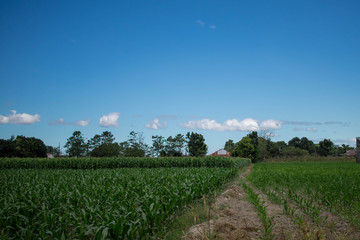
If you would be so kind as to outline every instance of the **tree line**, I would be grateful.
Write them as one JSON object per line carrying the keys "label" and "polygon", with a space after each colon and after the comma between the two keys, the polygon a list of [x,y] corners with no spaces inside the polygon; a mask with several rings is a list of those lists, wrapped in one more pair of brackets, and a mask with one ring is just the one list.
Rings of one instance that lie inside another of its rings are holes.
{"label": "tree line", "polygon": [[112,133],[108,131],[104,131],[101,135],[97,134],[92,138],[88,140],[86,140],[80,131],[75,131],[71,137],[67,139],[65,146],[67,154],[71,157],[91,156],[92,157],[111,157],[115,156],[126,157],[142,157],[146,156],[153,157],[164,157],[168,156],[175,157],[180,157],[186,155],[194,156],[196,157],[205,155],[208,149],[203,135],[189,131],[186,135],[179,134],[166,138],[157,135],[152,137],[152,146],[149,145],[144,142],[144,138],[142,133],[131,131],[126,141],[118,143],[114,141],[115,139]]}
{"label": "tree line", "polygon": [[[109,131],[105,131],[101,134],[97,134],[88,141],[80,131],[74,131],[72,135],[67,140],[65,146],[67,156],[74,157],[82,157],[86,156],[95,157],[142,157],[146,156],[153,157],[178,157],[186,155],[191,156],[202,156],[206,155],[208,148],[205,143],[205,139],[202,134],[189,132],[185,135],[179,134],[172,136],[166,138],[158,135],[152,136],[152,145],[146,144],[142,133],[131,131],[127,140],[119,143],[115,142],[113,134]],[[254,162],[258,162],[268,158],[299,157],[311,155],[320,156],[338,156],[344,154],[346,150],[355,149],[344,144],[340,146],[336,145],[329,139],[325,139],[316,144],[305,137],[300,138],[296,137],[287,142],[281,141],[274,142],[264,134],[260,137],[256,131],[250,133],[237,142],[230,139],[225,144],[224,149],[230,152],[232,157],[239,157],[250,158]],[[60,155],[60,147],[46,146],[42,140],[32,137],[21,136],[13,137],[7,140],[0,139],[0,157],[46,157],[48,152],[52,154],[56,157]]]}
{"label": "tree line", "polygon": [[258,136],[258,133],[254,131],[243,137],[240,141],[235,143],[232,139],[226,141],[224,149],[230,152],[232,156],[244,157],[252,159],[253,162],[258,162],[268,158],[299,157],[312,155],[313,156],[339,156],[345,153],[346,151],[354,148],[344,144],[340,146],[336,145],[329,139],[325,139],[316,144],[305,137],[300,138],[296,137],[287,142],[281,141],[274,142],[269,138],[265,136]]}

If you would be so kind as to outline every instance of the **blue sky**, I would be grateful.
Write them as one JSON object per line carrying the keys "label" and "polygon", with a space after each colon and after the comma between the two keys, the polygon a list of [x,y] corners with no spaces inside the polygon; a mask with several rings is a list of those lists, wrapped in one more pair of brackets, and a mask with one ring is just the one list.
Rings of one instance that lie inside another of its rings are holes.
{"label": "blue sky", "polygon": [[354,146],[354,138],[360,136],[359,90],[360,86],[360,1],[354,1],[183,1],[148,1],[0,1],[0,12],[0,138],[6,139],[18,135],[41,138],[47,145],[63,146],[75,130],[80,130],[87,139],[106,131],[111,131],[118,142],[126,140],[130,131],[143,132],[146,142],[151,143],[151,135],[168,136],[191,131],[203,134],[211,153],[222,147],[227,139],[238,141],[252,130],[271,132],[273,141],[287,141],[296,136],[308,138],[316,142],[327,137],[337,144],[345,143]]}

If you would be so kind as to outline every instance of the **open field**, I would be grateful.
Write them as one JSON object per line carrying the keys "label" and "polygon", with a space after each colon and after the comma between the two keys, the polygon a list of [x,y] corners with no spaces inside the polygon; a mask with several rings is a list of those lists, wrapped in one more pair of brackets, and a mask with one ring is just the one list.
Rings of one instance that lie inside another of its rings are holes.
{"label": "open field", "polygon": [[[148,238],[165,229],[167,223],[172,221],[178,211],[192,201],[216,189],[229,179],[237,174],[238,166],[250,164],[248,160],[242,159],[231,159],[233,165],[219,168],[215,165],[225,165],[229,163],[229,159],[215,158],[217,163],[200,158],[196,159],[187,158],[185,159],[168,159],[168,163],[163,159],[138,159],[138,162],[146,162],[151,167],[145,168],[134,167],[128,168],[100,169],[93,170],[99,167],[113,167],[114,159],[101,161],[102,159],[82,160],[78,162],[74,159],[59,165],[64,169],[44,169],[44,161],[49,167],[60,166],[53,160],[53,166],[46,161],[35,159],[31,160],[15,159],[11,168],[0,170],[0,233],[2,238],[27,239],[102,239],[106,238],[129,239],[139,239]],[[166,166],[181,165],[177,162],[182,160],[198,167],[168,167],[152,168],[160,162]],[[41,169],[23,169],[24,165],[30,168],[37,166]],[[128,162],[130,159],[117,159],[118,163],[122,161]],[[90,169],[65,169],[74,167]],[[214,167],[204,167],[210,164]]]}
{"label": "open field", "polygon": [[[144,239],[155,238],[178,239],[247,239],[360,239],[360,165],[347,161],[335,162],[283,162],[261,163],[237,170],[249,164],[249,160],[239,159],[209,158],[191,158],[145,159],[72,159],[63,159],[57,163],[36,159],[31,160],[17,159],[10,163],[10,159],[0,160],[0,180],[2,184],[0,188],[0,238],[20,239]],[[219,189],[225,182],[227,187]],[[129,168],[117,168],[121,165]],[[177,230],[178,234],[169,234]]]}
{"label": "open field", "polygon": [[263,163],[250,166],[247,172],[239,176],[230,187],[214,200],[214,204],[210,208],[213,215],[206,221],[193,226],[187,232],[186,236],[188,240],[213,238],[222,239],[334,239],[360,239],[360,207],[360,165],[353,162],[286,162],[282,163]]}

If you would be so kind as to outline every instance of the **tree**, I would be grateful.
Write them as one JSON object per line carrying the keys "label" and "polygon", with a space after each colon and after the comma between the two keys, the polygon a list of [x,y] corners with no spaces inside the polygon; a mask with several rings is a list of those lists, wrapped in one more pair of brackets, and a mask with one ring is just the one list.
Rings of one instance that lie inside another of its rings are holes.
{"label": "tree", "polygon": [[258,160],[261,161],[265,159],[270,157],[271,140],[268,137],[267,139],[263,137],[258,137]]}
{"label": "tree", "polygon": [[245,158],[254,159],[255,153],[255,146],[253,145],[252,140],[249,136],[245,136],[238,142],[236,144],[231,153],[232,156],[237,157],[243,157]]}
{"label": "tree", "polygon": [[16,144],[14,136],[7,140],[1,139],[0,140],[0,157],[16,157],[17,155]]}
{"label": "tree", "polygon": [[270,147],[270,156],[273,157],[278,157],[278,158],[282,156],[283,149],[287,147],[287,144],[283,141],[280,141],[276,142],[271,142]]}
{"label": "tree", "polygon": [[229,139],[231,140],[228,140],[225,144],[224,149],[229,152],[233,152],[232,151],[235,146],[235,142],[234,144],[233,140]]}
{"label": "tree", "polygon": [[102,143],[102,139],[101,135],[97,134],[94,137],[89,140],[88,141],[87,146],[88,144],[88,149],[91,151],[96,148],[100,146]]}
{"label": "tree", "polygon": [[302,149],[307,150],[310,154],[315,153],[315,147],[314,143],[310,140],[309,140],[305,137],[304,137],[300,139],[299,147]]}
{"label": "tree", "polygon": [[282,156],[285,157],[300,157],[309,155],[309,152],[306,150],[299,148],[297,148],[293,146],[286,146],[282,151]]}
{"label": "tree", "polygon": [[326,156],[324,157],[328,156],[333,149],[334,147],[334,143],[329,139],[324,139],[324,140],[319,142],[319,147],[318,152],[320,156]]}
{"label": "tree", "polygon": [[131,131],[127,142],[120,143],[120,150],[125,157],[143,157],[148,154],[149,150],[149,148],[144,142],[144,138],[142,133],[136,133],[138,132]]}
{"label": "tree", "polygon": [[64,147],[67,148],[66,153],[71,157],[77,157],[84,156],[86,153],[88,148],[84,138],[80,131],[74,131],[73,135],[68,139],[67,138],[67,142]]}
{"label": "tree", "polygon": [[288,146],[292,146],[296,148],[300,148],[301,146],[301,142],[300,138],[296,137],[295,137],[288,142]]}
{"label": "tree", "polygon": [[46,157],[47,155],[46,156],[47,151],[46,146],[42,140],[33,137],[17,136],[15,140],[16,146],[16,150],[17,154],[15,154],[19,157],[34,157],[32,158],[41,157]]}
{"label": "tree", "polygon": [[60,146],[56,147],[50,146],[46,146],[47,150],[47,153],[51,153],[54,157],[59,157],[60,155]]}
{"label": "tree", "polygon": [[204,156],[207,152],[207,145],[205,144],[205,140],[202,134],[195,133],[191,132],[192,133],[188,132],[186,136],[188,145],[188,151],[191,157],[192,156],[198,157],[200,156]]}
{"label": "tree", "polygon": [[251,140],[251,143],[254,147],[254,152],[255,150],[252,160],[252,162],[255,163],[263,159],[260,159],[260,151],[259,146],[258,135],[256,131],[253,131],[253,132],[247,135]]}
{"label": "tree", "polygon": [[162,155],[160,154],[164,152],[165,145],[165,141],[164,137],[156,135],[157,136],[152,136],[152,138],[153,144],[151,149],[152,151],[152,156],[153,154],[156,158],[157,157]]}
{"label": "tree", "polygon": [[118,143],[103,143],[91,151],[91,156],[94,157],[111,157],[118,156],[120,153],[120,147]]}
{"label": "tree", "polygon": [[166,141],[166,144],[163,153],[164,156],[166,156],[181,157],[183,153],[183,148],[185,143],[185,139],[183,135],[182,134],[178,134],[174,137],[169,136]]}
{"label": "tree", "polygon": [[120,153],[120,148],[118,144],[113,142],[115,139],[112,133],[108,131],[104,131],[101,135],[96,134],[93,138],[88,141],[88,146],[91,151],[90,150],[90,155],[93,157],[105,157],[118,156]]}

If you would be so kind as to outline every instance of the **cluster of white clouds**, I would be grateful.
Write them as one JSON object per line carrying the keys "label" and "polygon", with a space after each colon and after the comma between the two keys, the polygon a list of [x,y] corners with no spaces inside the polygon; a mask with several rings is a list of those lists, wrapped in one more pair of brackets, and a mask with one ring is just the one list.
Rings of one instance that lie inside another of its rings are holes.
{"label": "cluster of white clouds", "polygon": [[51,120],[50,125],[69,125],[84,126],[88,126],[90,122],[90,119],[86,120],[79,120],[75,122],[68,122],[66,121],[62,118],[58,119],[60,120],[52,121]]}
{"label": "cluster of white clouds", "polygon": [[112,112],[107,115],[103,115],[100,119],[99,122],[100,126],[105,127],[118,127],[119,123],[118,120],[120,116],[120,113],[118,112]]}
{"label": "cluster of white clouds", "polygon": [[[201,20],[197,20],[196,23],[203,27],[204,26],[207,24]],[[215,29],[218,28],[214,25],[211,25],[210,24],[209,29]]]}
{"label": "cluster of white clouds", "polygon": [[267,130],[271,130],[280,129],[282,126],[282,121],[276,120],[271,119],[263,121],[259,121],[251,118],[247,118],[241,121],[237,119],[228,120],[222,123],[212,120],[206,118],[200,120],[194,121],[190,121],[186,123],[180,123],[180,126],[184,128],[193,129],[209,130],[216,131],[252,131]]}
{"label": "cluster of white clouds", "polygon": [[315,128],[293,128],[294,131],[302,131],[313,132],[317,132],[317,129]]}
{"label": "cluster of white clouds", "polygon": [[146,128],[153,129],[153,130],[164,129],[167,127],[168,122],[164,121],[165,122],[159,122],[161,121],[157,118],[155,118],[145,125]]}
{"label": "cluster of white clouds", "polygon": [[6,115],[7,116],[0,115],[0,124],[33,124],[37,122],[40,122],[40,115],[37,114],[33,115],[25,113],[18,113],[14,110],[11,110],[12,114]]}

